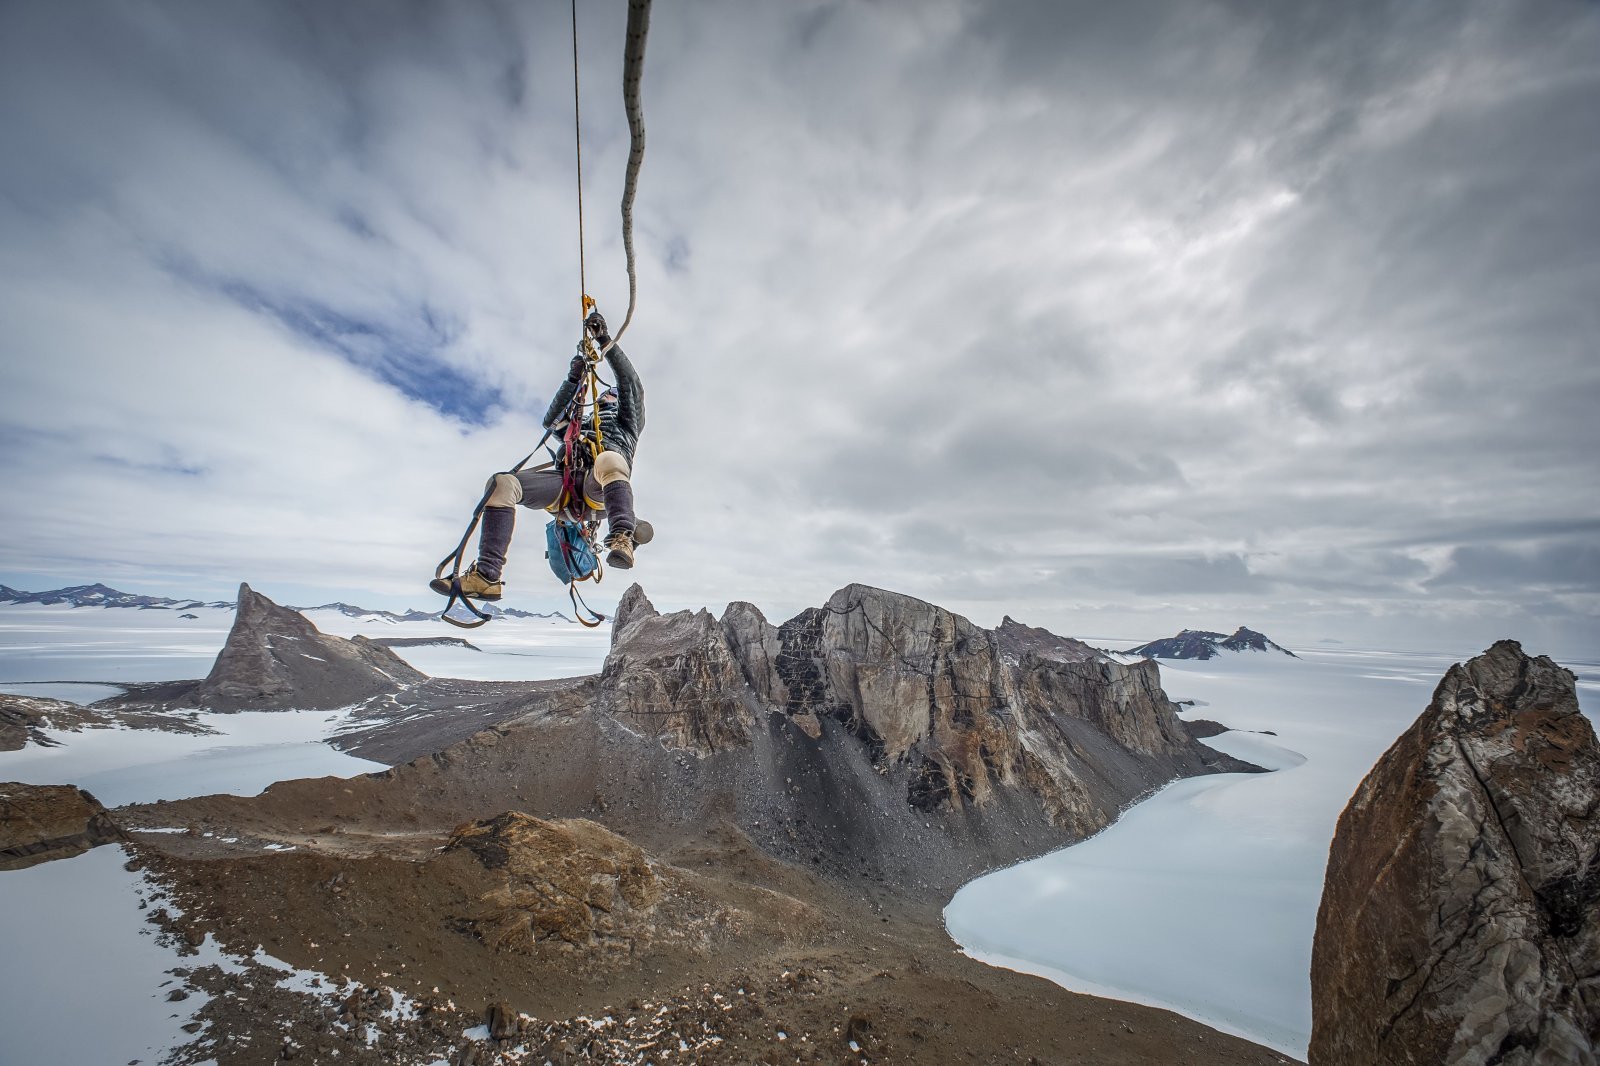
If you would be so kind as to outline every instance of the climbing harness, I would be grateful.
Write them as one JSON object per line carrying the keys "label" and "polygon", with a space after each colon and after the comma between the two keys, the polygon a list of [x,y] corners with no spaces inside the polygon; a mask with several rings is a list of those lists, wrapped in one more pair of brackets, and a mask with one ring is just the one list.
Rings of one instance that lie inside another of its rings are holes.
{"label": "climbing harness", "polygon": [[[576,619],[587,627],[597,627],[606,618],[583,603],[576,587],[578,580],[600,581],[603,575],[595,545],[599,524],[584,495],[584,479],[604,445],[599,411],[602,387],[608,387],[595,370],[605,352],[596,349],[588,329],[589,316],[597,307],[587,292],[584,229],[577,0],[571,2],[580,308],[584,323],[577,349],[586,362],[586,373],[562,418],[552,423],[530,453],[508,471],[515,475],[546,445],[562,422],[566,422],[560,453],[534,470],[561,467],[563,479],[562,494],[551,508],[556,521],[574,524],[596,564],[585,577],[573,577],[567,581]],[[623,95],[630,132],[630,148],[621,207],[623,239],[629,288],[628,310],[621,325],[610,337],[614,344],[630,325],[636,307],[637,283],[632,228],[634,201],[645,145],[641,90],[651,0],[629,0],[624,58]],[[456,548],[439,563],[431,587],[449,597],[441,618],[461,628],[478,628],[493,618],[462,593],[460,578],[464,553],[493,491],[492,483],[476,506],[468,526]],[[457,602],[465,606],[474,620],[451,616]],[[593,432],[587,435],[580,430],[587,407]],[[565,558],[570,573],[575,573],[572,557]],[[562,532],[563,546],[572,532]]]}

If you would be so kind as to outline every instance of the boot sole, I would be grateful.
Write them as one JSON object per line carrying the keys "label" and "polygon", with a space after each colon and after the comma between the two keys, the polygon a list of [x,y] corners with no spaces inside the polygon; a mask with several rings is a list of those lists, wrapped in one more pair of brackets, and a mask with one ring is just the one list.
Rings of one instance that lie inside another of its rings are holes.
{"label": "boot sole", "polygon": [[607,555],[606,564],[614,569],[623,570],[631,569],[633,566],[633,560],[613,552]]}

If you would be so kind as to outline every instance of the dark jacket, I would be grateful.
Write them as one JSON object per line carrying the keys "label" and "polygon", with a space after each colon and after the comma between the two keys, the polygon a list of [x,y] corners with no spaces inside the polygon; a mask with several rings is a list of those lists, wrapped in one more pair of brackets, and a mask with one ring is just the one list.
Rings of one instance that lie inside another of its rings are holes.
{"label": "dark jacket", "polygon": [[[604,449],[622,453],[632,465],[636,447],[645,423],[644,390],[633,365],[619,346],[613,343],[604,355],[615,375],[618,401],[615,405],[601,405],[601,436]],[[577,377],[569,376],[552,400],[542,425],[547,429],[559,422],[583,381],[581,370]],[[593,439],[593,420],[586,418],[583,424],[583,436]]]}

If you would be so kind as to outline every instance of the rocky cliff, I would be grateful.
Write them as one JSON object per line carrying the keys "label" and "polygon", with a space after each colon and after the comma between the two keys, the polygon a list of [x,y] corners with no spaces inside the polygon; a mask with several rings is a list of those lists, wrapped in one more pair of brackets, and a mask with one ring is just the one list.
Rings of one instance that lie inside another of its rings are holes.
{"label": "rocky cliff", "polygon": [[327,709],[348,706],[426,679],[386,647],[361,637],[350,640],[321,633],[298,612],[280,606],[241,583],[234,626],[210,673],[186,699],[191,705],[226,711],[294,708]]}
{"label": "rocky cliff", "polygon": [[1600,1035],[1600,749],[1589,721],[1579,712],[1573,676],[1546,657],[1529,657],[1511,640],[1448,672],[1419,720],[1378,760],[1339,819],[1316,929],[1312,966],[1313,1020],[1310,1061],[1316,1064],[1593,1064]]}

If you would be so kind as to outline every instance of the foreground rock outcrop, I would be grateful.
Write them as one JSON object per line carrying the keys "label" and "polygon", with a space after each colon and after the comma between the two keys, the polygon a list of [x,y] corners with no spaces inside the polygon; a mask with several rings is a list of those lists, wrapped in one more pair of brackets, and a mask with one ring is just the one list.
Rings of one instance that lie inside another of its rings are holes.
{"label": "foreground rock outcrop", "polygon": [[38,786],[12,782],[0,782],[0,871],[21,869],[51,860],[75,856],[99,845],[125,840],[126,836],[110,819],[104,807],[90,794],[69,785]]}
{"label": "foreground rock outcrop", "polygon": [[387,648],[360,636],[352,640],[323,634],[299,612],[280,606],[241,583],[234,626],[209,675],[186,697],[189,704],[214,710],[325,709],[344,707],[427,679]]}
{"label": "foreground rock outcrop", "polygon": [[579,819],[556,823],[508,811],[497,818],[464,825],[454,832],[446,850],[466,850],[498,878],[497,882],[480,900],[481,909],[468,924],[492,950],[530,952],[542,941],[557,941],[575,948],[591,948],[600,943],[630,947],[650,931],[649,918],[665,891],[642,849],[589,820]]}
{"label": "foreground rock outcrop", "polygon": [[1591,725],[1578,709],[1573,676],[1546,657],[1529,657],[1511,640],[1446,673],[1428,708],[1366,776],[1339,820],[1318,918],[1312,965],[1313,1027],[1309,1060],[1314,1064],[1448,1064],[1452,1066],[1594,1064],[1600,1035],[1600,750]]}

